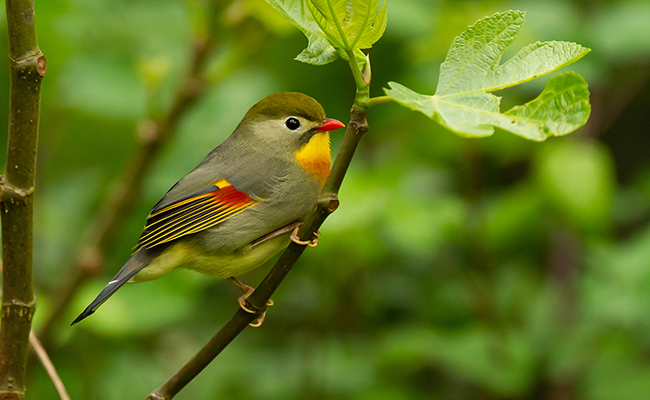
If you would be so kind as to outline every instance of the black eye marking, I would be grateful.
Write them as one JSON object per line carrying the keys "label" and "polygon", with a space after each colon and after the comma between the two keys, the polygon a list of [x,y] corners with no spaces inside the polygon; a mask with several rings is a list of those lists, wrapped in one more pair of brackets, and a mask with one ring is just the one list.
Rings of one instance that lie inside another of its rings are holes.
{"label": "black eye marking", "polygon": [[294,117],[289,117],[285,122],[285,126],[289,129],[293,131],[299,128],[300,127],[300,123],[298,119]]}

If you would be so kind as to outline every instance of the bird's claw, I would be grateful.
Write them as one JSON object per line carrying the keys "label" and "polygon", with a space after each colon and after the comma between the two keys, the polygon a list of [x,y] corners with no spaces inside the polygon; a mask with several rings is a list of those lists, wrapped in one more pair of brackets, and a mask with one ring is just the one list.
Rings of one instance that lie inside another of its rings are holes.
{"label": "bird's claw", "polygon": [[[255,289],[251,286],[247,285],[232,276],[229,280],[230,280],[244,292],[244,294],[238,298],[238,302],[241,308],[248,313],[253,314],[258,314],[258,311],[250,309],[247,305],[247,298],[253,293]],[[266,314],[266,310],[264,310],[262,314],[253,322],[249,324],[252,327],[257,327],[261,326],[265,318]],[[268,306],[273,306],[275,302],[271,299],[269,299],[266,304]]]}
{"label": "bird's claw", "polygon": [[[251,314],[257,314],[258,312],[249,308],[247,305],[247,298],[251,295],[254,290],[250,290],[252,291],[246,293],[238,298],[238,302],[241,308],[245,311]],[[266,310],[264,310],[260,316],[253,322],[249,324],[251,327],[260,327],[264,321],[266,316]],[[273,300],[269,299],[266,304],[268,306],[273,306],[274,304]]]}
{"label": "bird's claw", "polygon": [[298,231],[300,227],[300,225],[299,224],[292,232],[290,236],[290,240],[297,244],[302,245],[306,245],[310,247],[316,247],[318,244],[318,237],[320,236],[320,232],[318,231],[314,233],[315,238],[311,239],[313,240],[305,241],[301,240],[298,236]]}

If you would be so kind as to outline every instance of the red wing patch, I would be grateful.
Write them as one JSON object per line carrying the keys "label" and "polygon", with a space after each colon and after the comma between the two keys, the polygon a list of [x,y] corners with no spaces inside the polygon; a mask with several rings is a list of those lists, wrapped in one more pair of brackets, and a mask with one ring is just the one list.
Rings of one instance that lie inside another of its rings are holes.
{"label": "red wing patch", "polygon": [[229,218],[258,203],[246,194],[235,189],[225,179],[217,182],[210,187],[164,207],[150,214],[147,219],[147,223],[138,243],[137,247],[151,248],[164,243],[172,241],[183,236],[199,232],[215,226]]}

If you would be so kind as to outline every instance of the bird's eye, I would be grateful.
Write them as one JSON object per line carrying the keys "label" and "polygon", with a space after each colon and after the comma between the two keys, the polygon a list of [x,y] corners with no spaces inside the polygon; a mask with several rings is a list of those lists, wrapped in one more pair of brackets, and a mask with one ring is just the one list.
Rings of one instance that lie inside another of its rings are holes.
{"label": "bird's eye", "polygon": [[300,123],[298,119],[294,117],[289,117],[285,122],[285,126],[289,129],[293,131],[299,128],[300,127]]}

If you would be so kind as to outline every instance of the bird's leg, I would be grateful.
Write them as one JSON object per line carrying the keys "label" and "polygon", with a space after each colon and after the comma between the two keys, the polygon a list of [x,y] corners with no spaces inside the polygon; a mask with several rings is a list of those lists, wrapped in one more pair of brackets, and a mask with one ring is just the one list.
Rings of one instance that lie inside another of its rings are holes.
{"label": "bird's leg", "polygon": [[[254,288],[242,282],[234,277],[227,278],[245,293],[238,298],[238,302],[241,308],[245,311],[252,314],[256,314],[257,312],[248,308],[246,305],[246,301],[249,296],[254,292]],[[250,324],[250,326],[255,327],[261,326],[265,318],[266,314],[266,309],[259,317],[258,317],[256,321]],[[273,300],[269,299],[266,304],[268,306],[273,306],[274,304]]]}
{"label": "bird's leg", "polygon": [[255,246],[268,240],[294,230],[294,229],[303,223],[296,221],[281,228],[275,231],[269,233],[251,242],[251,247],[255,247]]}
{"label": "bird's leg", "polygon": [[318,237],[320,236],[320,232],[318,231],[314,233],[315,237],[311,240],[307,241],[300,240],[300,239],[297,234],[299,229],[302,224],[303,223],[298,223],[298,224],[291,233],[290,240],[300,245],[306,245],[310,247],[316,247],[318,244]]}

